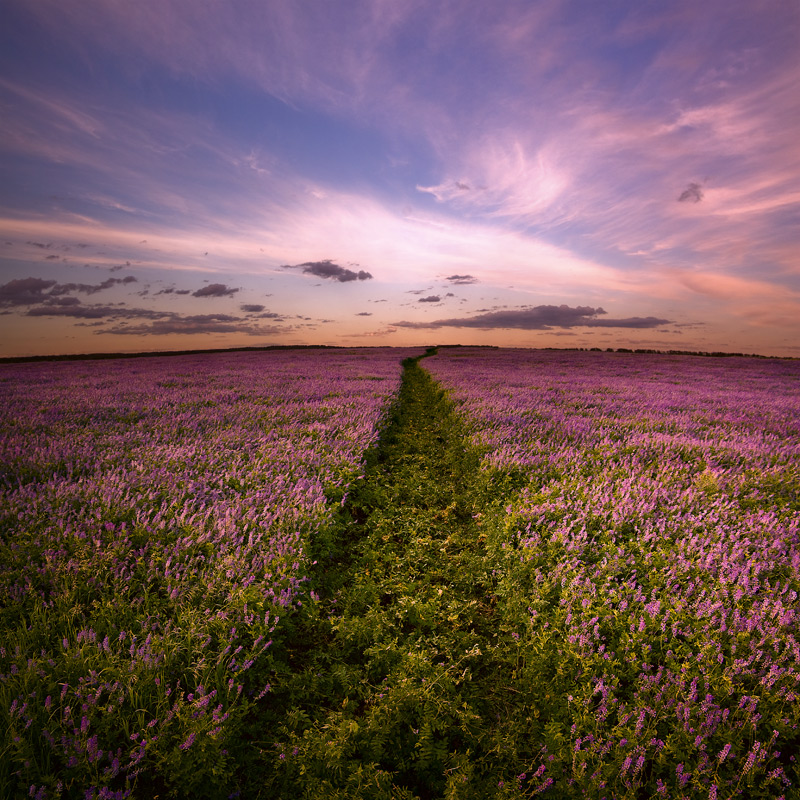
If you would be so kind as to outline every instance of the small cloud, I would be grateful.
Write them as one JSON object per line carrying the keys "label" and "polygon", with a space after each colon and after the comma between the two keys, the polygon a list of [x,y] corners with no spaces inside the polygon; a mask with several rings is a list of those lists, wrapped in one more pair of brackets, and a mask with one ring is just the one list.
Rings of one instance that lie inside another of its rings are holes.
{"label": "small cloud", "polygon": [[688,202],[690,201],[696,203],[701,201],[704,196],[701,185],[692,181],[678,198],[678,202]]}
{"label": "small cloud", "polygon": [[199,289],[195,292],[191,293],[193,297],[203,298],[208,297],[220,297],[231,296],[240,290],[237,288],[231,288],[224,284],[217,283],[213,283]]}
{"label": "small cloud", "polygon": [[363,270],[355,271],[338,265],[329,259],[313,262],[306,262],[296,265],[282,265],[286,269],[302,269],[303,273],[313,275],[320,278],[334,280],[340,282],[362,281],[374,278],[370,273]]}
{"label": "small cloud", "polygon": [[241,310],[249,314],[255,315],[259,319],[283,320],[285,318],[280,314],[265,310],[265,306],[258,304],[244,304],[240,306]]}
{"label": "small cloud", "polygon": [[441,297],[437,295],[430,295],[430,296],[419,298],[417,302],[432,303],[437,303],[441,302]]}
{"label": "small cloud", "polygon": [[460,275],[456,274],[454,275],[448,276],[444,279],[452,284],[457,285],[464,285],[473,284],[479,282],[478,279],[473,276],[469,275]]}
{"label": "small cloud", "polygon": [[357,312],[357,316],[367,317],[372,316],[372,313],[370,312],[359,312],[358,314]]}

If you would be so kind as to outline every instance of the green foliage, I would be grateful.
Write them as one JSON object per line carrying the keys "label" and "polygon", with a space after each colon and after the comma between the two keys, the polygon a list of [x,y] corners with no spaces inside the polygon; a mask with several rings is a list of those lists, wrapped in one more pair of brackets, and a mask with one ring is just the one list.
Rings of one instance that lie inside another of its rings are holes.
{"label": "green foliage", "polygon": [[[401,391],[378,448],[369,455],[365,477],[329,531],[323,547],[331,556],[314,581],[324,594],[300,638],[309,643],[285,673],[274,676],[271,704],[285,704],[259,738],[261,792],[270,797],[468,798],[515,796],[520,763],[533,766],[544,742],[562,742],[566,724],[553,718],[560,714],[559,697],[550,689],[553,680],[574,673],[574,664],[560,656],[549,630],[539,632],[524,655],[518,635],[530,627],[523,607],[498,613],[506,562],[514,557],[499,546],[503,498],[522,487],[524,476],[480,469],[482,451],[468,444],[467,432],[450,401],[415,360],[407,363]],[[513,776],[508,785],[497,776]]]}

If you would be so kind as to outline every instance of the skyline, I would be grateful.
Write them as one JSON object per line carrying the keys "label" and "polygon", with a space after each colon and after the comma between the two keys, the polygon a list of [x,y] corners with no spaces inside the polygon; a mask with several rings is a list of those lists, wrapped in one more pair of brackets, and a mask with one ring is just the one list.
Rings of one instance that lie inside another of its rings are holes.
{"label": "skyline", "polygon": [[0,40],[0,357],[303,344],[366,345],[487,344],[514,347],[612,347],[741,352],[800,357],[800,7],[779,2],[597,4],[561,1],[427,4],[410,0],[330,3],[256,2],[193,4],[185,0],[137,3],[8,0]]}

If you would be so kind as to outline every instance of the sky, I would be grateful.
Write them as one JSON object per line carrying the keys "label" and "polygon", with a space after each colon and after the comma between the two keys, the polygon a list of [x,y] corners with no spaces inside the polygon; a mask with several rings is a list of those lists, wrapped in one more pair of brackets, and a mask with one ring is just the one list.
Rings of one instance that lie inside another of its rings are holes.
{"label": "sky", "polygon": [[800,4],[792,0],[508,0],[285,0],[3,0],[0,33],[0,357],[304,344],[343,346],[481,344],[517,347],[611,347],[721,351],[800,357]]}

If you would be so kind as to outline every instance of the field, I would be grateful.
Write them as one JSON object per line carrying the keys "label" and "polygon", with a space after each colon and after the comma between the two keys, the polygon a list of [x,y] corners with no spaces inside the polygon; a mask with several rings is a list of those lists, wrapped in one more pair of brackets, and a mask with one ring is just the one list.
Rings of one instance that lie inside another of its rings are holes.
{"label": "field", "polygon": [[386,406],[399,387],[402,352],[319,353],[285,352],[22,365],[2,369],[2,401],[2,554],[0,558],[0,693],[4,733],[0,795],[58,796],[58,788],[117,797],[140,776],[190,794],[210,779],[225,783],[231,770],[229,753],[250,707],[268,690],[272,642],[281,637],[281,621],[309,597],[307,544],[328,522],[334,508],[360,474],[363,451],[375,441]]}
{"label": "field", "polygon": [[788,361],[633,354],[442,348],[417,364],[421,350],[287,351],[7,366],[0,369],[0,713],[3,722],[1,797],[377,797],[396,798],[566,797],[629,798],[798,797],[800,645],[797,640],[800,584],[800,364]]}

